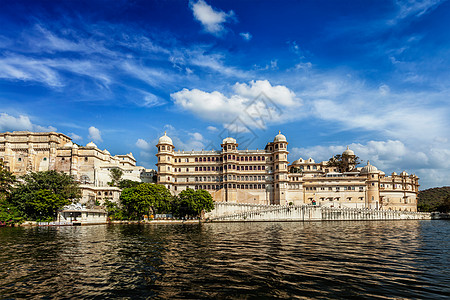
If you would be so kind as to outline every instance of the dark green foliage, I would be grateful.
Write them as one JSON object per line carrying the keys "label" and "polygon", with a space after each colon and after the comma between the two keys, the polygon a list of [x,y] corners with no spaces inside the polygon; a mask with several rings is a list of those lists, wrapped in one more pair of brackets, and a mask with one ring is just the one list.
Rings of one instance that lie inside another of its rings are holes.
{"label": "dark green foliage", "polygon": [[441,212],[442,213],[450,213],[450,196],[447,196],[441,204],[437,207],[437,211]]}
{"label": "dark green foliage", "polygon": [[140,219],[142,215],[150,215],[154,213],[166,213],[170,212],[171,208],[172,196],[167,188],[161,185],[150,183],[142,183],[136,187],[124,189],[121,194],[120,199],[123,211],[131,219]]}
{"label": "dark green foliage", "polygon": [[445,205],[444,201],[450,196],[450,187],[440,187],[436,188],[432,188],[424,190],[419,192],[418,197],[418,210],[424,212],[431,212],[438,211],[438,208],[442,210],[445,209]]}
{"label": "dark green foliage", "polygon": [[23,218],[22,214],[15,206],[10,203],[5,199],[0,198],[0,224],[3,225],[10,225],[19,224],[23,222]]}
{"label": "dark green foliage", "polygon": [[0,199],[3,195],[3,197],[7,195],[11,192],[13,184],[17,181],[16,180],[15,176],[4,167],[4,165],[3,161],[0,161]]}
{"label": "dark green foliage", "polygon": [[33,172],[21,177],[22,180],[13,191],[9,198],[10,203],[21,211],[28,220],[39,220],[50,219],[56,217],[57,210],[77,199],[81,197],[81,193],[77,182],[70,176],[66,174],[53,171],[47,171],[43,172]]}
{"label": "dark green foliage", "polygon": [[122,220],[127,218],[124,215],[124,213],[120,208],[118,204],[113,202],[109,200],[105,200],[105,208],[108,214],[108,217],[112,220]]}
{"label": "dark green foliage", "polygon": [[355,156],[342,155],[338,154],[328,160],[327,167],[334,167],[338,170],[337,171],[341,173],[351,171],[353,167],[361,163],[359,157]]}
{"label": "dark green foliage", "polygon": [[139,182],[127,179],[123,180],[121,180],[118,185],[119,188],[121,189],[137,187],[137,186],[142,183]]}
{"label": "dark green foliage", "polygon": [[176,216],[181,217],[188,216],[193,217],[197,217],[201,215],[202,211],[208,212],[214,209],[214,203],[212,197],[209,192],[203,190],[199,190],[195,191],[192,189],[188,189],[183,191],[182,191],[174,201],[173,208],[173,212]]}

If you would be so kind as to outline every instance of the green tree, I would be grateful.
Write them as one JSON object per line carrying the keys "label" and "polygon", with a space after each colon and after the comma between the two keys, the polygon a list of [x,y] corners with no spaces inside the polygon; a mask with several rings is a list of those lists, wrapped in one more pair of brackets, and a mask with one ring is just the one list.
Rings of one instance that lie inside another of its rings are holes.
{"label": "green tree", "polygon": [[119,189],[132,188],[137,186],[142,183],[141,182],[133,181],[134,180],[124,179],[126,180],[121,180],[118,185]]}
{"label": "green tree", "polygon": [[15,177],[12,173],[7,170],[2,160],[0,160],[0,200],[2,198],[1,197],[5,197],[10,194],[11,191],[14,183],[16,182],[16,178]]}
{"label": "green tree", "polygon": [[201,215],[202,211],[208,212],[214,209],[214,204],[213,199],[209,192],[205,190],[199,190],[195,191],[192,189],[186,189],[180,193],[174,202],[173,207],[173,213],[177,216],[181,217],[188,216],[193,217],[197,217]]}
{"label": "green tree", "polygon": [[26,217],[32,220],[40,220],[56,217],[57,210],[77,199],[81,197],[81,192],[77,182],[70,176],[66,174],[54,171],[45,171],[43,172],[33,172],[21,177],[22,181],[14,189],[10,197],[10,203],[24,213]]}
{"label": "green tree", "polygon": [[336,168],[338,172],[342,173],[351,171],[353,167],[361,163],[359,157],[355,156],[342,155],[338,154],[329,159],[327,163],[327,167],[334,167]]}
{"label": "green tree", "polygon": [[150,183],[143,183],[133,188],[127,188],[122,191],[120,198],[121,204],[124,211],[131,219],[139,219],[143,214],[149,215],[153,213],[166,213],[170,212],[171,208],[172,197],[168,189],[162,185]]}
{"label": "green tree", "polygon": [[108,185],[111,186],[118,186],[120,182],[123,175],[123,171],[121,169],[117,168],[112,168],[110,171],[111,182],[108,182]]}
{"label": "green tree", "polygon": [[10,225],[19,224],[23,222],[23,215],[21,211],[19,210],[5,199],[0,199],[0,224],[5,225]]}
{"label": "green tree", "polygon": [[449,213],[450,211],[450,196],[447,196],[442,203],[438,206],[437,207],[437,211],[441,212],[442,213]]}

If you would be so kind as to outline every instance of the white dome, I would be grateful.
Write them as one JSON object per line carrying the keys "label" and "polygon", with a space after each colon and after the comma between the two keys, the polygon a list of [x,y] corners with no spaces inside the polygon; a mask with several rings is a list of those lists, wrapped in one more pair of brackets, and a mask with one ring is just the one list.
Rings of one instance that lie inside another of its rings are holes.
{"label": "white dome", "polygon": [[371,165],[369,161],[368,161],[366,166],[365,166],[361,169],[360,174],[365,175],[363,174],[376,173],[378,172],[378,170],[375,166]]}
{"label": "white dome", "polygon": [[73,142],[68,141],[70,142],[68,142],[63,146],[66,147],[70,147],[71,148],[73,144],[71,143]]}
{"label": "white dome", "polygon": [[91,148],[97,148],[97,145],[91,141],[91,142],[86,145],[86,147]]}
{"label": "white dome", "polygon": [[347,148],[342,154],[344,157],[344,155],[349,156],[353,156],[355,155],[353,151],[349,149],[348,145]]}
{"label": "white dome", "polygon": [[408,173],[405,171],[404,171],[399,175],[402,176],[408,176]]}
{"label": "white dome", "polygon": [[73,144],[72,148],[74,149],[78,149],[79,147],[75,144]]}
{"label": "white dome", "polygon": [[172,139],[171,138],[167,136],[166,132],[165,131],[164,136],[163,136],[159,138],[158,144],[168,144],[173,145]]}
{"label": "white dome", "polygon": [[392,176],[396,176],[397,174],[398,173],[394,172],[393,171]]}
{"label": "white dome", "polygon": [[275,136],[274,141],[275,142],[287,142],[287,141],[286,137],[282,134],[281,135],[281,131],[279,131],[279,134]]}
{"label": "white dome", "polygon": [[291,164],[294,165],[298,165],[302,163],[304,161],[302,160],[304,159],[300,158],[296,160]]}
{"label": "white dome", "polygon": [[236,144],[236,140],[234,138],[228,137],[224,139],[223,140],[222,144],[226,144],[228,143],[232,144]]}
{"label": "white dome", "polygon": [[110,155],[110,152],[106,149],[102,151],[105,152],[103,153]]}

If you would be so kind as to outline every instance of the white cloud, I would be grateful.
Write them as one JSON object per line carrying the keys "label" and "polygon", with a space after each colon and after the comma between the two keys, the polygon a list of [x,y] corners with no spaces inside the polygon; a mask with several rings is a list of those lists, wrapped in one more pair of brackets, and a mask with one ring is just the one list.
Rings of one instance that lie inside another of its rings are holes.
{"label": "white cloud", "polygon": [[385,96],[389,94],[390,90],[389,86],[385,84],[382,84],[378,89],[380,94],[383,96]]}
{"label": "white cloud", "polygon": [[51,131],[56,131],[57,129],[52,126],[46,126],[48,127],[37,125],[32,123],[29,117],[24,115],[20,115],[17,117],[12,116],[6,113],[0,113],[0,131],[36,131],[40,132]]}
{"label": "white cloud", "polygon": [[195,19],[200,22],[206,31],[212,34],[216,35],[220,35],[225,29],[223,25],[226,21],[234,17],[234,12],[232,11],[226,13],[222,11],[215,10],[203,0],[200,0],[196,2],[190,1],[190,8],[192,9]]}
{"label": "white cloud", "polygon": [[396,19],[403,19],[409,16],[419,17],[431,11],[441,4],[446,0],[397,0],[395,2],[399,10]]}
{"label": "white cloud", "polygon": [[88,128],[89,134],[89,138],[96,142],[102,142],[101,131],[95,127],[93,126],[92,126]]}
{"label": "white cloud", "polygon": [[142,139],[138,139],[135,145],[140,149],[142,150],[149,151],[153,148],[152,147],[146,140]]}
{"label": "white cloud", "polygon": [[213,126],[208,126],[207,129],[208,131],[213,132],[217,132],[218,130],[218,128]]}
{"label": "white cloud", "polygon": [[202,141],[203,139],[203,138],[202,134],[198,133],[199,132],[196,132],[188,134],[194,138],[194,140],[198,141]]}
{"label": "white cloud", "polygon": [[240,33],[240,35],[244,40],[248,41],[252,39],[252,35],[248,32],[244,32]]}
{"label": "white cloud", "polygon": [[272,123],[279,123],[288,121],[293,117],[292,112],[292,108],[301,106],[301,102],[291,90],[284,86],[278,85],[273,87],[268,80],[261,80],[257,81],[250,81],[249,84],[243,83],[236,83],[232,88],[233,94],[228,97],[218,91],[210,92],[206,92],[196,89],[189,90],[185,89],[170,95],[176,105],[195,114],[200,117],[209,120],[222,123],[227,126],[237,118],[247,126],[251,128],[266,128],[267,124]]}
{"label": "white cloud", "polygon": [[80,141],[84,139],[80,136],[74,133],[69,133],[69,135],[72,139],[72,140],[76,141]]}

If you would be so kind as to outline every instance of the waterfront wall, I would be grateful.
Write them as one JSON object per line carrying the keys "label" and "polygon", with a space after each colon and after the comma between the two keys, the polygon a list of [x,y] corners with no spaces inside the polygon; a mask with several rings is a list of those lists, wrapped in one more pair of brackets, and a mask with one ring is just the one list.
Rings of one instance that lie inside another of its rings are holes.
{"label": "waterfront wall", "polygon": [[352,208],[334,208],[309,205],[290,206],[272,205],[241,204],[237,203],[227,203],[215,202],[215,209],[205,216],[212,222],[223,221],[321,221],[344,220],[384,220],[431,219],[431,214],[427,213],[387,210],[360,209]]}

